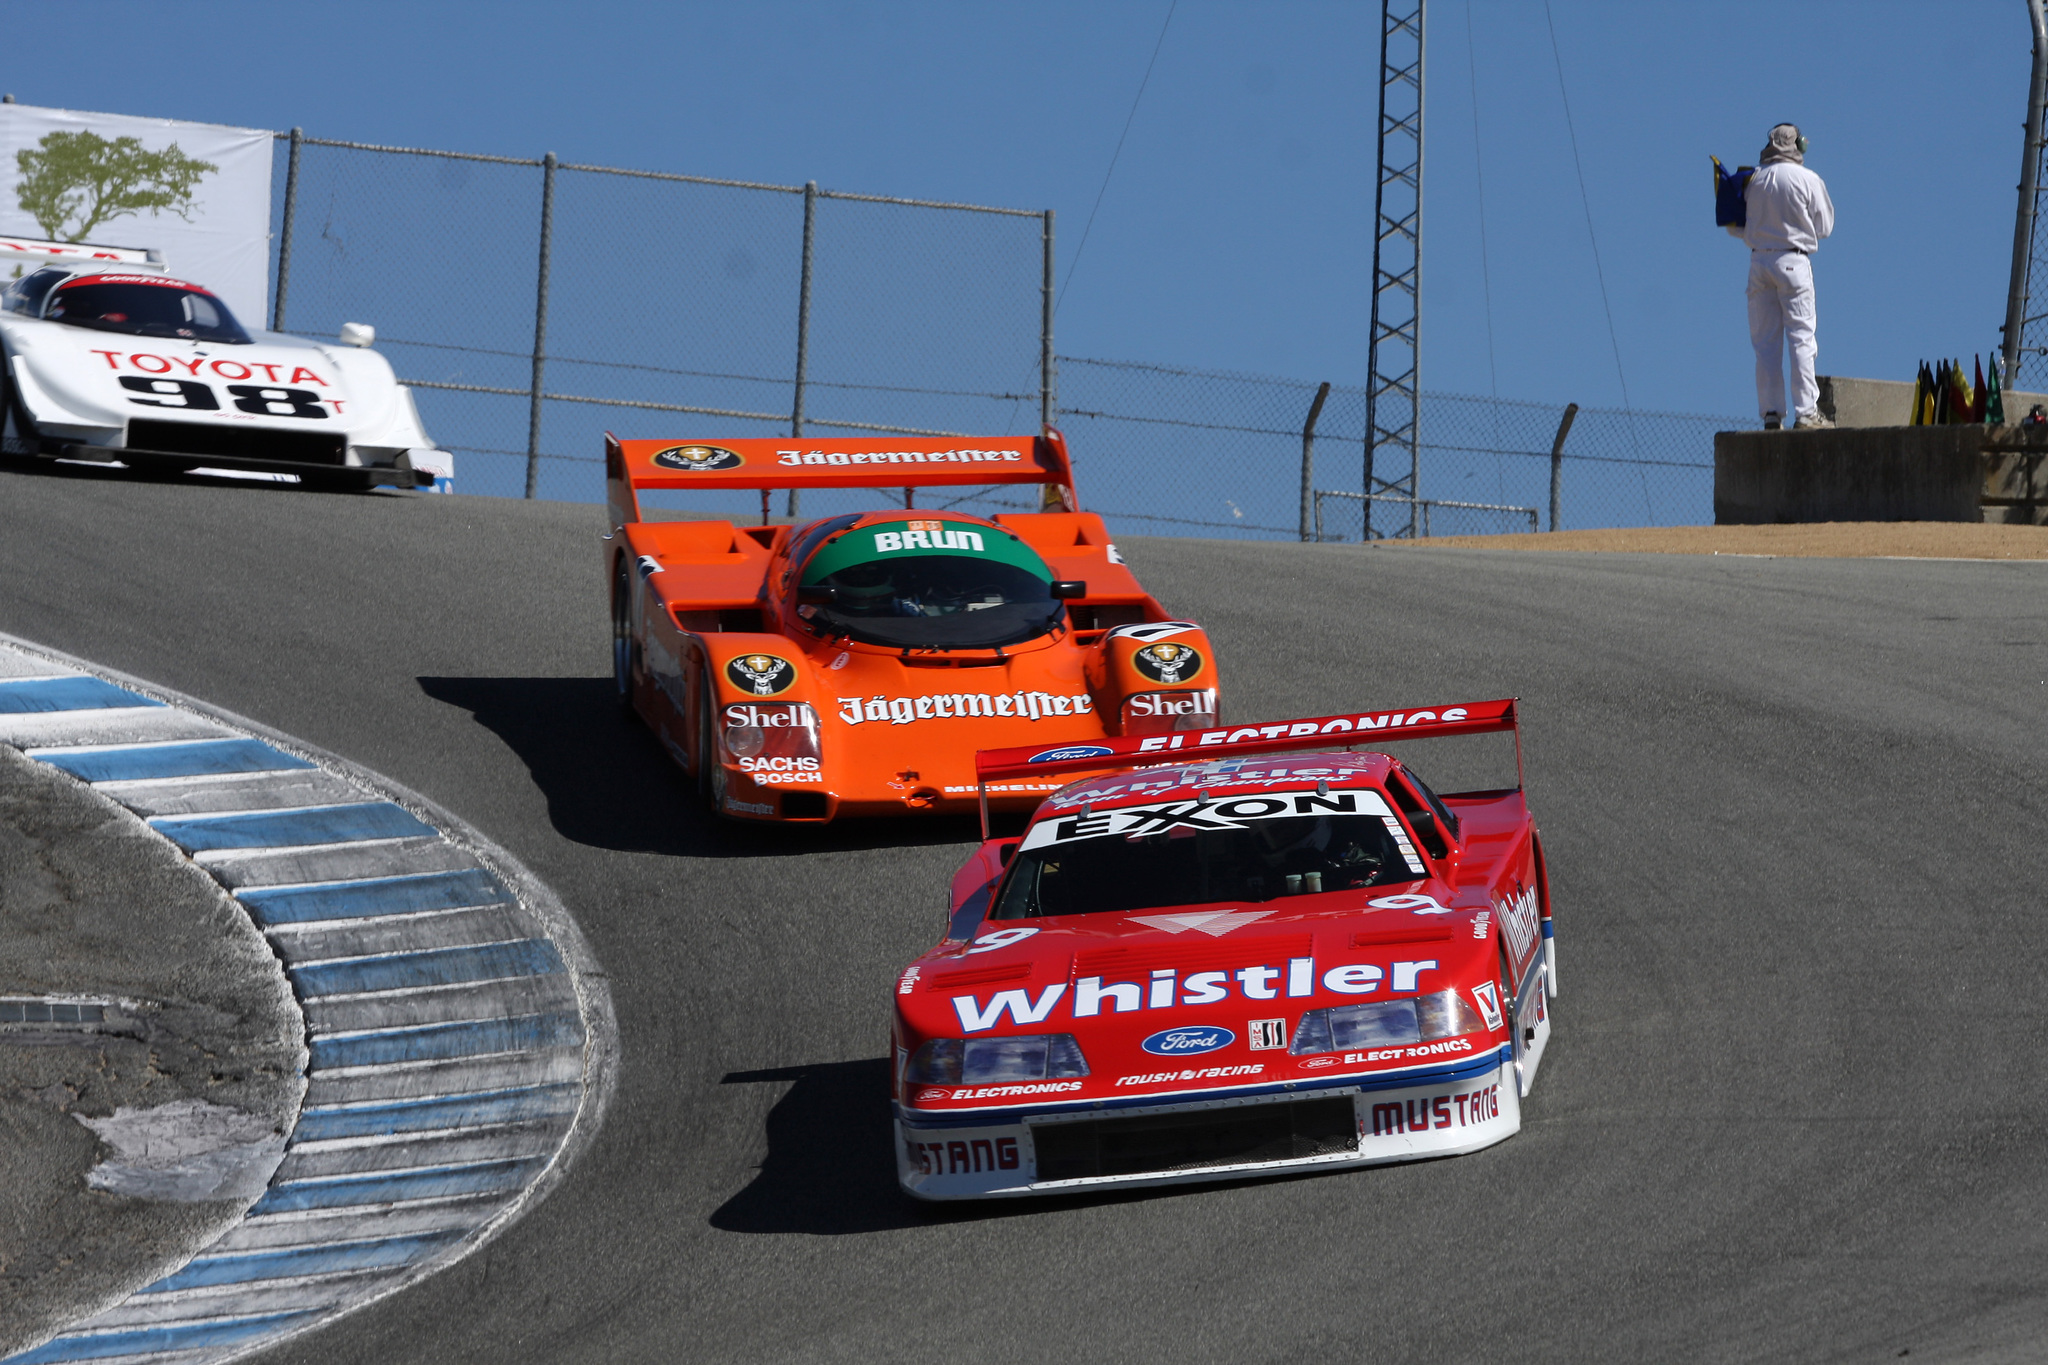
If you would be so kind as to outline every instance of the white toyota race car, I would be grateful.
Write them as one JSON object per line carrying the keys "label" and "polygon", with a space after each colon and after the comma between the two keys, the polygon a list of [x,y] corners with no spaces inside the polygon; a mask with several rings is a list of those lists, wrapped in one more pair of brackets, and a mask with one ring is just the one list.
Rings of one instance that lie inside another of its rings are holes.
{"label": "white toyota race car", "polygon": [[171,472],[198,470],[297,476],[303,484],[324,488],[431,487],[452,475],[452,455],[432,447],[410,396],[383,357],[367,348],[375,334],[360,324],[343,325],[343,345],[326,345],[284,333],[246,330],[221,299],[203,286],[171,276],[158,254],[147,250],[0,238],[0,269],[11,258],[23,268],[0,292],[0,415],[0,450],[17,457],[97,462]]}

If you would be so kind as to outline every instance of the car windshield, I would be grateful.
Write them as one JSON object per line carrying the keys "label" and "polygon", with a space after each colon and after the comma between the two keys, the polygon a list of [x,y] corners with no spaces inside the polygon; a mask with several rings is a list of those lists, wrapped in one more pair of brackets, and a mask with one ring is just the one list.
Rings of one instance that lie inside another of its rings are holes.
{"label": "car windshield", "polygon": [[134,276],[122,277],[91,276],[59,286],[51,296],[44,317],[69,325],[136,336],[172,338],[227,344],[251,344],[251,339],[221,300],[199,288],[173,280]]}
{"label": "car windshield", "polygon": [[1382,818],[1376,816],[1319,814],[1260,820],[1239,828],[1107,836],[1045,846],[1018,854],[990,918],[1005,919],[1137,911],[1162,907],[1234,902],[1264,903],[1288,895],[1358,889],[1418,879]]}
{"label": "car windshield", "polygon": [[1024,642],[1050,631],[1062,617],[1064,606],[1051,595],[1052,572],[1030,547],[1010,533],[989,524],[908,518],[861,526],[830,538],[815,552],[802,573],[803,587],[831,589],[830,601],[808,603],[798,609],[813,624],[828,633],[893,648],[932,649],[987,649]]}

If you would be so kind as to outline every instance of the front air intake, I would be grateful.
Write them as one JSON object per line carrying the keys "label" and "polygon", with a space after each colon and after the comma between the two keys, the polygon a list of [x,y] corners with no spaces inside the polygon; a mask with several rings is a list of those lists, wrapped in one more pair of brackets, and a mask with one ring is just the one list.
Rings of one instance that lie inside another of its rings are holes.
{"label": "front air intake", "polygon": [[1347,1096],[1244,1105],[1221,1109],[1038,1125],[1032,1127],[1039,1182],[1102,1177],[1164,1174],[1239,1165],[1308,1159],[1356,1152],[1357,1130],[1353,1099]]}
{"label": "front air intake", "polygon": [[241,459],[274,460],[339,467],[346,464],[346,435],[339,433],[302,432],[238,426],[144,420],[130,421],[126,446],[135,450]]}
{"label": "front air intake", "polygon": [[828,813],[827,798],[822,792],[784,791],[781,796],[780,814],[784,820],[824,820]]}

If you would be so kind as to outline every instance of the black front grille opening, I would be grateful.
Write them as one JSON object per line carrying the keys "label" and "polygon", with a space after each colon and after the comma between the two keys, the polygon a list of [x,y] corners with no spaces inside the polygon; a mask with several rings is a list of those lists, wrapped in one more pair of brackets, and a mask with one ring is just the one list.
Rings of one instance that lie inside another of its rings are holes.
{"label": "black front grille opening", "polygon": [[285,431],[247,427],[165,422],[139,419],[130,421],[127,446],[136,450],[242,459],[274,460],[338,466],[346,463],[346,434]]}
{"label": "black front grille opening", "polygon": [[1170,1173],[1261,1162],[1297,1160],[1356,1152],[1357,1138],[1353,1101],[1348,1095],[1213,1110],[1033,1126],[1038,1181]]}
{"label": "black front grille opening", "polygon": [[827,815],[827,799],[825,794],[816,792],[786,791],[781,795],[781,814],[784,819],[797,820],[824,820]]}

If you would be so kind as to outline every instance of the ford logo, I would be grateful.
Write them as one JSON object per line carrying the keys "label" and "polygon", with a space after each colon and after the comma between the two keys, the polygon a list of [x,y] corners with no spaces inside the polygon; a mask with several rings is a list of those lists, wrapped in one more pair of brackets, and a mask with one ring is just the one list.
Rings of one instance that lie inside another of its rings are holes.
{"label": "ford logo", "polygon": [[1095,758],[1111,755],[1114,751],[1109,747],[1097,745],[1076,745],[1048,750],[1032,755],[1028,761],[1032,763],[1050,762]]}
{"label": "ford logo", "polygon": [[1171,1028],[1154,1034],[1144,1040],[1141,1045],[1144,1050],[1155,1055],[1172,1056],[1198,1055],[1221,1049],[1235,1041],[1235,1034],[1227,1028],[1203,1026]]}

